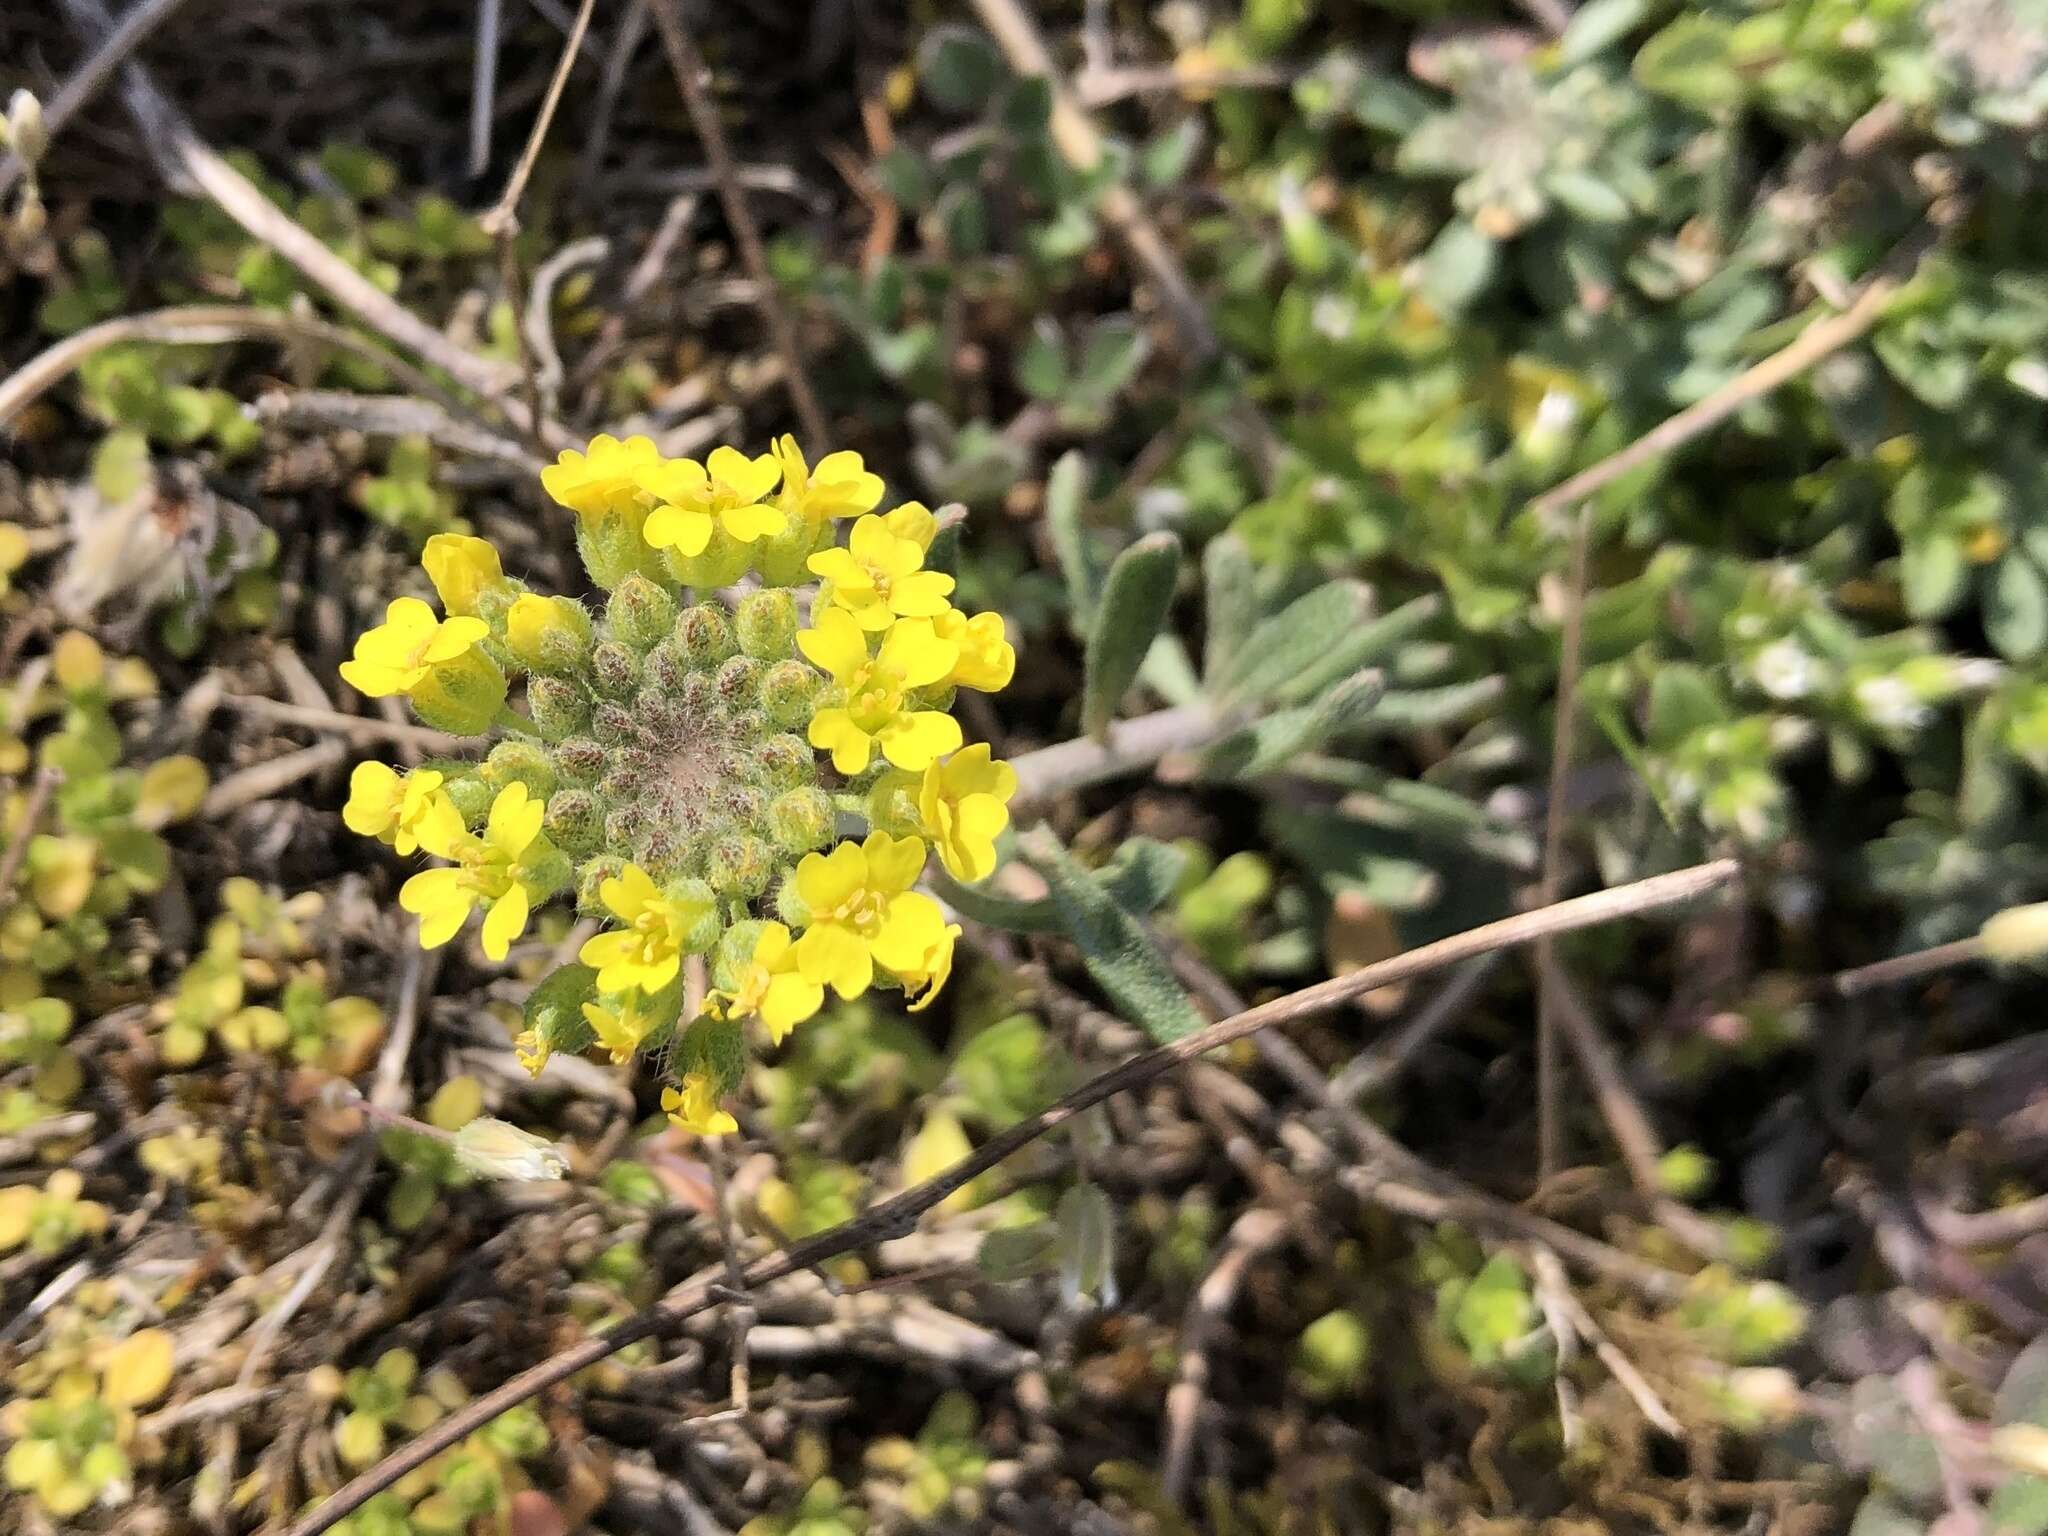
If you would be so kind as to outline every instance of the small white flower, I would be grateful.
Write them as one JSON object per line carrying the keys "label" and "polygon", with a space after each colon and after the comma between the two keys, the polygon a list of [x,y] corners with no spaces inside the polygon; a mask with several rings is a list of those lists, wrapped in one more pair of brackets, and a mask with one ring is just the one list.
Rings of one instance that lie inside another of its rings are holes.
{"label": "small white flower", "polygon": [[1775,699],[1787,701],[1808,697],[1820,687],[1823,677],[1823,665],[1795,640],[1788,637],[1775,641],[1761,649],[1751,660],[1752,674],[1758,686]]}
{"label": "small white flower", "polygon": [[1932,711],[1905,682],[1895,676],[1887,675],[1865,679],[1855,685],[1854,693],[1855,701],[1869,722],[1880,729],[1892,731],[1911,731],[1920,729],[1932,718]]}
{"label": "small white flower", "polygon": [[1321,336],[1333,340],[1343,340],[1351,334],[1357,320],[1357,307],[1353,301],[1340,294],[1326,294],[1317,299],[1311,310],[1311,325]]}

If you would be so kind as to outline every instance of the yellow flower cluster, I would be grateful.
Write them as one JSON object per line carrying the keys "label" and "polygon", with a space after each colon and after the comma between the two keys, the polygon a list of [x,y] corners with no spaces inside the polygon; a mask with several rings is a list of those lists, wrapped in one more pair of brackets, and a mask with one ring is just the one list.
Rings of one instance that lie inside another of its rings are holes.
{"label": "yellow flower cluster", "polygon": [[[701,460],[666,458],[649,439],[601,436],[541,472],[546,494],[576,514],[579,554],[608,601],[600,616],[571,599],[527,591],[484,539],[442,534],[427,542],[421,561],[443,608],[401,596],[358,642],[342,676],[369,696],[404,695],[427,724],[463,735],[505,732],[483,763],[433,762],[403,775],[379,762],[357,767],[343,819],[355,832],[444,862],[407,879],[399,898],[428,948],[448,942],[480,908],[484,953],[502,960],[536,906],[566,887],[607,925],[537,990],[520,1054],[536,1071],[551,1049],[596,1045],[618,1063],[659,1048],[675,1076],[663,1102],[680,1124],[707,1136],[737,1128],[720,1101],[738,1080],[725,1039],[745,1019],[778,1043],[834,994],[851,999],[879,983],[903,989],[914,1011],[928,1006],[949,977],[959,928],[919,885],[933,851],[951,878],[975,882],[993,873],[1018,779],[984,744],[967,745],[950,709],[957,689],[1001,690],[1017,664],[1000,615],[955,610],[953,577],[927,565],[940,520],[915,501],[882,513],[883,483],[850,451],[811,464],[788,436],[759,457],[721,446]],[[681,1018],[684,967],[705,956],[711,985],[698,1018]],[[864,815],[870,830],[828,848],[837,820]],[[710,599],[745,578],[754,591],[730,608]],[[507,702],[522,676],[526,715]]]}

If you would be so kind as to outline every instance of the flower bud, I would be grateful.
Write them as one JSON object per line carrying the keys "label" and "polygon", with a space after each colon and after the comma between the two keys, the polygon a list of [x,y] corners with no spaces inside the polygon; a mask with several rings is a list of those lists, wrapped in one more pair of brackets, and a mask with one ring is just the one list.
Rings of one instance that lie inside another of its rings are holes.
{"label": "flower bud", "polygon": [[687,661],[673,639],[668,639],[657,645],[647,653],[642,667],[646,688],[658,690],[669,697],[679,697],[691,675]]}
{"label": "flower bud", "polygon": [[788,591],[770,588],[748,593],[737,606],[734,622],[739,645],[746,655],[765,661],[778,661],[791,655],[799,618],[794,598]]}
{"label": "flower bud", "polygon": [[616,747],[625,745],[637,739],[638,731],[631,710],[621,703],[608,699],[597,701],[592,710],[592,736],[603,746]]}
{"label": "flower bud", "polygon": [[823,790],[813,786],[789,790],[775,800],[768,811],[769,827],[777,844],[787,853],[800,853],[823,847],[831,838],[836,822],[835,812],[829,797]]}
{"label": "flower bud", "polygon": [[668,819],[657,819],[641,836],[633,848],[634,862],[658,883],[664,883],[685,874],[690,866],[693,847],[683,829]]}
{"label": "flower bud", "polygon": [[433,665],[409,693],[409,698],[415,713],[427,726],[458,735],[479,735],[490,728],[504,706],[509,687],[504,672],[477,647],[473,646],[455,659]]}
{"label": "flower bud", "polygon": [[811,911],[800,890],[793,869],[786,871],[776,891],[774,902],[777,918],[793,930],[800,930],[809,925],[811,918]]}
{"label": "flower bud", "polygon": [[648,577],[636,573],[626,576],[614,589],[607,605],[607,617],[612,637],[639,652],[649,651],[667,636],[676,620],[676,605],[672,596]]}
{"label": "flower bud", "polygon": [[763,782],[774,788],[788,788],[816,781],[816,760],[812,750],[801,738],[790,734],[778,734],[765,739],[754,749],[753,758],[756,771]]}
{"label": "flower bud", "polygon": [[758,541],[753,547],[753,561],[765,585],[786,588],[805,584],[813,579],[807,567],[808,558],[834,540],[834,530],[830,521],[814,524],[803,518],[792,518],[783,533]]}
{"label": "flower bud", "polygon": [[720,605],[704,603],[683,610],[676,622],[674,640],[688,667],[699,670],[711,670],[736,653],[737,643],[729,616]]}
{"label": "flower bud", "polygon": [[560,742],[589,727],[591,714],[590,700],[579,685],[566,679],[546,676],[535,676],[529,680],[527,688],[528,712],[545,740]]}
{"label": "flower bud", "polygon": [[553,792],[556,784],[556,771],[547,754],[531,741],[510,738],[496,743],[487,755],[482,770],[482,778],[497,789],[514,782],[523,783],[533,799],[545,801]]}
{"label": "flower bud", "polygon": [[602,821],[595,798],[589,791],[580,789],[559,789],[547,799],[543,829],[552,841],[571,856],[587,856],[598,848],[602,833]]}
{"label": "flower bud", "polygon": [[581,605],[567,598],[526,593],[516,598],[506,611],[506,648],[518,661],[537,674],[563,676],[577,671],[591,650],[592,630],[589,616]]}
{"label": "flower bud", "polygon": [[569,783],[587,785],[595,783],[604,771],[608,760],[604,747],[599,742],[584,736],[570,736],[556,745],[553,754],[559,777]]}
{"label": "flower bud", "polygon": [[494,786],[476,772],[455,774],[445,778],[441,788],[453,804],[467,826],[474,826],[484,821],[497,792]]}
{"label": "flower bud", "polygon": [[721,665],[715,677],[716,693],[727,715],[738,715],[751,710],[757,702],[763,669],[761,663],[747,656],[734,656]]}
{"label": "flower bud", "polygon": [[593,1032],[580,1007],[595,995],[595,971],[579,963],[561,966],[540,981],[530,993],[523,1012],[524,1030],[520,1039],[520,1059],[530,1073],[537,1073],[551,1052],[580,1053],[593,1040]]}
{"label": "flower bud", "polygon": [[897,836],[923,836],[924,832],[918,801],[922,776],[904,770],[891,768],[878,777],[868,791],[866,811],[871,827]]}
{"label": "flower bud", "polygon": [[745,833],[729,833],[715,840],[705,855],[705,876],[713,892],[724,900],[750,900],[766,889],[776,865],[772,851],[762,839]]}
{"label": "flower bud", "polygon": [[604,824],[606,842],[615,847],[635,847],[650,825],[648,809],[635,801],[629,800],[615,806],[606,813]]}
{"label": "flower bud", "polygon": [[6,121],[6,142],[32,174],[46,150],[48,138],[42,106],[38,98],[27,89],[16,89],[9,99]]}
{"label": "flower bud", "polygon": [[578,552],[594,585],[609,592],[630,574],[643,570],[648,552],[643,540],[638,520],[616,511],[604,510],[593,516],[579,516],[577,534]]}
{"label": "flower bud", "polygon": [[641,685],[640,658],[631,648],[617,641],[604,641],[593,648],[590,659],[590,670],[597,691],[607,698],[624,701],[632,698]]}
{"label": "flower bud", "polygon": [[453,1146],[456,1162],[467,1171],[485,1179],[515,1181],[545,1181],[562,1179],[568,1169],[567,1159],[555,1144],[498,1119],[483,1117],[470,1121],[455,1132]]}
{"label": "flower bud", "polygon": [[763,675],[760,692],[761,704],[769,719],[776,726],[787,729],[801,725],[810,719],[823,679],[817,671],[802,661],[787,659],[774,663]]}
{"label": "flower bud", "polygon": [[2020,964],[2038,961],[2048,956],[2048,901],[2008,908],[1995,914],[1982,925],[1980,942],[1987,957],[2003,964]]}

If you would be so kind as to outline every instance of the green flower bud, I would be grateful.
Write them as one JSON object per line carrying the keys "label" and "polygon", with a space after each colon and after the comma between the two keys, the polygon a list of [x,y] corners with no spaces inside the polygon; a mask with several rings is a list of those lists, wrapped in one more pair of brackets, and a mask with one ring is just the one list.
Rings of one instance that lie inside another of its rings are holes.
{"label": "green flower bud", "polygon": [[749,900],[765,891],[778,863],[768,844],[760,838],[747,833],[729,833],[714,841],[705,856],[705,875],[711,889],[723,900]]}
{"label": "green flower bud", "polygon": [[442,787],[464,820],[466,826],[474,826],[484,822],[496,794],[495,788],[478,774],[467,773],[446,778]]}
{"label": "green flower bud", "polygon": [[606,591],[614,589],[629,575],[644,570],[648,552],[642,537],[638,520],[615,512],[605,511],[592,516],[579,516],[577,536],[578,552],[593,583]]}
{"label": "green flower bud", "polygon": [[595,797],[586,789],[560,789],[548,798],[544,815],[543,829],[552,841],[571,856],[582,857],[594,852],[601,845],[602,819]]}
{"label": "green flower bud", "polygon": [[613,591],[607,606],[607,617],[612,637],[641,653],[650,650],[667,636],[676,619],[676,601],[667,591],[644,575],[632,574],[623,578]]}
{"label": "green flower bud", "polygon": [[518,597],[527,592],[524,584],[510,578],[486,584],[477,590],[475,601],[475,615],[490,625],[494,635],[501,636],[506,632],[509,610]]}
{"label": "green flower bud", "polygon": [[642,667],[646,687],[672,697],[680,695],[691,675],[688,662],[672,638],[663,641],[647,653]]}
{"label": "green flower bud", "polygon": [[806,663],[792,658],[776,662],[763,674],[760,691],[761,704],[770,721],[785,730],[796,727],[810,720],[824,677]]}
{"label": "green flower bud", "polygon": [[715,528],[705,550],[695,557],[682,557],[673,549],[663,552],[666,568],[679,582],[700,589],[711,589],[733,585],[747,572],[750,546],[738,542],[721,528]]}
{"label": "green flower bud", "polygon": [[727,928],[719,940],[711,960],[711,980],[714,987],[730,991],[736,989],[750,964],[759,935],[766,924],[762,920],[745,919]]}
{"label": "green flower bud", "polygon": [[747,656],[735,656],[722,663],[715,677],[716,693],[726,712],[735,716],[750,711],[758,699],[763,668],[761,663]]}
{"label": "green flower bud", "polygon": [[596,702],[592,712],[592,735],[599,744],[610,747],[622,746],[636,739],[638,732],[631,710],[624,704],[608,699]]}
{"label": "green flower bud", "polygon": [[895,836],[922,835],[922,822],[918,801],[922,775],[891,767],[877,779],[868,791],[866,811],[871,827]]}
{"label": "green flower bud", "polygon": [[603,854],[586,861],[577,872],[576,903],[580,913],[588,916],[609,917],[609,910],[602,902],[600,888],[605,880],[618,877],[627,862],[617,855]]}
{"label": "green flower bud", "polygon": [[526,593],[515,599],[507,609],[504,645],[509,653],[529,670],[542,675],[567,676],[583,668],[594,638],[590,617],[581,604],[565,597]]}
{"label": "green flower bud", "polygon": [[820,848],[830,841],[836,824],[836,816],[830,799],[823,790],[816,787],[800,787],[786,792],[774,801],[768,810],[768,823],[776,843],[787,853],[801,853]]}
{"label": "green flower bud", "polygon": [[704,879],[684,878],[672,881],[665,888],[667,895],[686,909],[701,908],[700,916],[684,937],[681,947],[687,954],[703,954],[711,950],[719,939],[724,927],[712,888]]}
{"label": "green flower bud", "polygon": [[777,888],[774,903],[778,918],[793,930],[801,930],[811,922],[811,911],[800,891],[793,868],[786,871]]}
{"label": "green flower bud", "polygon": [[689,667],[699,670],[711,670],[736,653],[738,645],[729,616],[724,608],[716,604],[702,603],[683,610],[676,622],[674,639],[678,650]]}
{"label": "green flower bud", "polygon": [[529,996],[524,1009],[523,1025],[543,1051],[560,1051],[571,1055],[587,1048],[595,1037],[580,1007],[595,996],[596,973],[592,968],[579,964],[567,964],[555,970],[538,983]]}
{"label": "green flower bud", "polygon": [[762,782],[772,788],[783,789],[816,782],[817,766],[815,754],[802,738],[789,734],[778,734],[764,739],[754,750],[753,757],[756,771]]}
{"label": "green flower bud", "polygon": [[524,784],[533,798],[544,801],[553,793],[556,783],[556,771],[548,755],[534,742],[508,738],[495,744],[487,755],[481,773],[485,781],[499,789],[515,781]]}
{"label": "green flower bud", "polygon": [[754,563],[765,586],[783,588],[802,586],[814,579],[806,567],[809,557],[833,541],[834,529],[829,521],[814,525],[807,519],[793,517],[784,532],[754,544]]}
{"label": "green flower bud", "polygon": [[533,901],[536,905],[570,885],[576,872],[570,858],[542,836],[529,848],[522,861],[522,882],[530,887]]}
{"label": "green flower bud", "polygon": [[796,602],[788,590],[762,589],[746,594],[737,606],[734,623],[740,647],[746,655],[765,661],[779,661],[791,655],[799,620]]}
{"label": "green flower bud", "polygon": [[549,741],[559,742],[589,727],[591,710],[589,698],[580,686],[563,678],[536,676],[529,680],[527,688],[528,711],[541,735]]}
{"label": "green flower bud", "polygon": [[562,1179],[568,1168],[567,1159],[555,1144],[496,1118],[481,1117],[468,1122],[455,1132],[453,1148],[458,1166],[484,1179],[516,1181],[546,1181]]}
{"label": "green flower bud", "polygon": [[597,691],[607,698],[624,701],[631,699],[641,685],[640,657],[627,646],[616,641],[607,641],[596,645],[591,654],[591,672]]}
{"label": "green flower bud", "polygon": [[596,783],[605,770],[608,760],[604,747],[597,741],[585,736],[571,736],[556,744],[553,750],[553,757],[561,780],[568,783],[587,786]]}
{"label": "green flower bud", "polygon": [[414,712],[427,726],[459,735],[479,735],[489,729],[505,704],[509,684],[503,671],[475,646],[453,660],[431,667],[409,695]]}

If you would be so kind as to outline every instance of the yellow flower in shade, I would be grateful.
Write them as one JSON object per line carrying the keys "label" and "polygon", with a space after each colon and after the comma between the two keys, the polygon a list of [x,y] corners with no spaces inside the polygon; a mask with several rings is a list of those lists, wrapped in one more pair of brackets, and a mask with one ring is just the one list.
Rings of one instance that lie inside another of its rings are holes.
{"label": "yellow flower in shade", "polygon": [[351,831],[386,842],[400,855],[411,855],[424,844],[451,846],[466,830],[459,812],[441,787],[445,776],[434,770],[420,769],[402,776],[381,762],[364,761],[352,770],[349,796],[341,816]]}
{"label": "yellow flower in shade", "polygon": [[773,506],[760,504],[781,477],[781,465],[772,454],[751,459],[731,447],[714,448],[705,463],[685,459],[665,462],[643,476],[641,484],[656,503],[643,528],[647,544],[691,558],[704,552],[717,526],[741,544],[779,533],[785,527],[785,516]]}
{"label": "yellow flower in shade", "polygon": [[355,643],[353,659],[339,667],[342,678],[368,697],[410,694],[439,666],[459,661],[490,632],[482,620],[469,615],[438,619],[429,605],[417,598],[401,597],[388,604],[385,623],[361,634]]}
{"label": "yellow flower in shade", "polygon": [[499,554],[491,544],[481,538],[442,532],[427,539],[420,560],[448,614],[458,616],[476,615],[478,598],[486,588],[505,582]]}
{"label": "yellow flower in shade", "polygon": [[959,747],[963,738],[957,721],[941,711],[918,708],[904,696],[911,690],[939,683],[954,667],[960,651],[956,642],[938,639],[930,619],[907,619],[896,622],[883,636],[878,654],[869,656],[866,635],[853,617],[842,609],[831,607],[818,616],[814,628],[800,632],[796,642],[806,657],[830,675],[834,685],[810,721],[807,738],[812,746],[831,752],[835,768],[844,775],[865,771],[876,748],[895,766],[920,772],[936,758]]}
{"label": "yellow flower in shade", "polygon": [[759,1017],[773,1042],[779,1044],[796,1025],[812,1017],[823,1003],[823,986],[803,976],[790,930],[780,922],[765,922],[735,989],[710,995],[720,1017],[729,1018]]}
{"label": "yellow flower in shade", "polygon": [[925,865],[926,847],[918,838],[897,838],[873,831],[862,843],[842,842],[827,854],[810,853],[797,865],[796,890],[809,912],[808,923],[796,946],[798,968],[805,980],[832,987],[843,998],[852,998],[869,988],[876,962],[894,971],[897,963],[914,967],[924,959],[933,921],[943,927],[943,915],[933,899],[911,890]]}
{"label": "yellow flower in shade", "polygon": [[1016,653],[1006,639],[1002,615],[990,611],[970,617],[950,608],[933,621],[937,637],[958,646],[958,658],[943,680],[947,684],[991,693],[1007,687],[1015,673]]}
{"label": "yellow flower in shade", "polygon": [[0,596],[4,596],[10,589],[12,576],[26,561],[31,550],[26,532],[14,524],[0,523]]}
{"label": "yellow flower in shade", "polygon": [[552,1055],[552,1048],[536,1029],[524,1029],[517,1034],[514,1041],[514,1049],[517,1062],[530,1076],[537,1077],[541,1072]]}
{"label": "yellow flower in shade", "polygon": [[608,911],[627,926],[597,934],[583,945],[578,955],[582,963],[597,969],[599,991],[620,994],[634,987],[651,996],[676,978],[689,937],[713,907],[709,898],[666,895],[640,867],[628,863],[617,877],[603,880],[598,893]]}
{"label": "yellow flower in shade", "polygon": [[604,513],[638,511],[644,506],[639,479],[664,462],[653,440],[641,435],[622,440],[603,433],[590,441],[587,451],[563,450],[556,464],[541,470],[542,486],[551,498],[588,520]]}
{"label": "yellow flower in shade", "polygon": [[632,1058],[646,1038],[666,1021],[659,1011],[648,1007],[645,996],[636,990],[599,1002],[587,1002],[581,1005],[582,1014],[592,1027],[599,1045],[605,1048],[614,1064],[624,1064]]}
{"label": "yellow flower in shade", "polygon": [[515,782],[498,791],[481,837],[463,831],[443,841],[430,826],[421,845],[435,856],[453,861],[454,867],[428,869],[411,877],[400,890],[400,907],[420,917],[420,943],[427,950],[444,945],[460,930],[475,905],[487,907],[482,933],[483,950],[492,960],[503,960],[513,939],[523,933],[534,897],[543,894],[531,879],[533,866],[552,849],[540,832],[545,810],[544,802],[531,798],[523,784]]}
{"label": "yellow flower in shade", "polygon": [[775,441],[772,452],[781,469],[782,487],[777,504],[792,517],[814,526],[829,520],[870,513],[884,494],[882,478],[866,470],[861,455],[850,451],[831,452],[812,470],[793,436],[784,435]]}
{"label": "yellow flower in shade", "polygon": [[989,745],[978,742],[926,768],[918,793],[919,813],[925,835],[930,838],[946,869],[957,879],[970,882],[985,879],[996,867],[995,841],[1009,822],[1008,802],[1017,792],[1017,775],[1009,763],[993,760]]}
{"label": "yellow flower in shade", "polygon": [[807,567],[830,584],[831,606],[848,611],[863,630],[878,632],[888,629],[898,618],[935,618],[949,610],[948,597],[956,584],[949,574],[922,570],[925,546],[892,531],[886,519],[870,515],[856,521],[847,548],[828,548],[811,557]]}
{"label": "yellow flower in shade", "polygon": [[718,1105],[711,1076],[703,1072],[686,1073],[680,1087],[664,1087],[661,1103],[675,1125],[700,1136],[730,1135],[738,1130],[737,1120]]}

